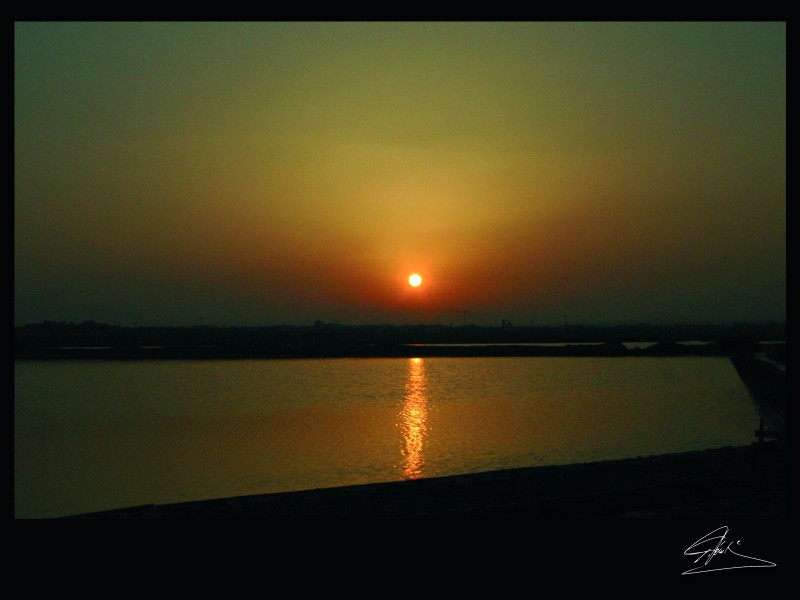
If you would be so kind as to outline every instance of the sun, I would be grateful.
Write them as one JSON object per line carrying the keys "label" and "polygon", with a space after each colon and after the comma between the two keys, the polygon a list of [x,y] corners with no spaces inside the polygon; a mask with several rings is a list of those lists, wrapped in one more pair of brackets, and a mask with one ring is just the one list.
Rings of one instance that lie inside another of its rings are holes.
{"label": "sun", "polygon": [[410,275],[408,280],[409,284],[413,287],[418,287],[422,283],[422,279],[420,275],[415,273],[411,275]]}

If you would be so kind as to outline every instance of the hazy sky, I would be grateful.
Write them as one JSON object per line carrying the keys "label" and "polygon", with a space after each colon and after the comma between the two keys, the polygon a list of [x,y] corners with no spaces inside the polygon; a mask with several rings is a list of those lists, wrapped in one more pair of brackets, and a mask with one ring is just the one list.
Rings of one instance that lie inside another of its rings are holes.
{"label": "hazy sky", "polygon": [[[786,23],[201,23],[17,23],[15,27],[15,323],[92,320],[120,324],[309,325],[316,319],[343,323],[461,323],[464,309],[478,325],[564,323],[674,323],[784,320],[786,316]],[[414,271],[424,279],[417,289],[406,282]]]}

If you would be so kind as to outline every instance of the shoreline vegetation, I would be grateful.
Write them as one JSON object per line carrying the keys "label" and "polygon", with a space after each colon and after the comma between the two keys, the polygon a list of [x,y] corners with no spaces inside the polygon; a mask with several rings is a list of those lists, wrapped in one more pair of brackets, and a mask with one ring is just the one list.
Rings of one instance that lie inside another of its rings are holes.
{"label": "shoreline vegetation", "polygon": [[[358,328],[316,323],[312,328],[124,328],[87,323],[79,324],[50,323],[15,328],[15,359],[170,359],[491,356],[727,356],[760,409],[763,424],[754,424],[754,442],[749,446],[720,448],[694,452],[571,465],[524,468],[444,477],[158,505],[139,506],[64,517],[68,519],[387,518],[585,518],[786,519],[786,358],[785,325],[682,329],[672,328],[538,328],[441,328],[437,326]],[[638,340],[649,342],[643,347],[622,343]]]}

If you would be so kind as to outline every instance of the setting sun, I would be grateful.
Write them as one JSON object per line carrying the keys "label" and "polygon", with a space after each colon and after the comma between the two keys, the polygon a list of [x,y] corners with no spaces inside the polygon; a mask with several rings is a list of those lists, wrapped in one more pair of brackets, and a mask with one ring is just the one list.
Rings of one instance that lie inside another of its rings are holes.
{"label": "setting sun", "polygon": [[410,276],[408,280],[410,285],[413,287],[417,287],[421,284],[422,280],[421,276],[415,273]]}

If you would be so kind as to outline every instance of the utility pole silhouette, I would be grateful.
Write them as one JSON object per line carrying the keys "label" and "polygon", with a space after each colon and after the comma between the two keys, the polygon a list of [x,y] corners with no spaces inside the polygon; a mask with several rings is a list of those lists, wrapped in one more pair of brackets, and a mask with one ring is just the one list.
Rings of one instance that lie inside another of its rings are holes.
{"label": "utility pole silhouette", "polygon": [[470,311],[466,310],[448,310],[447,312],[462,314],[463,316],[463,327],[466,327],[467,321],[468,316],[470,315]]}

